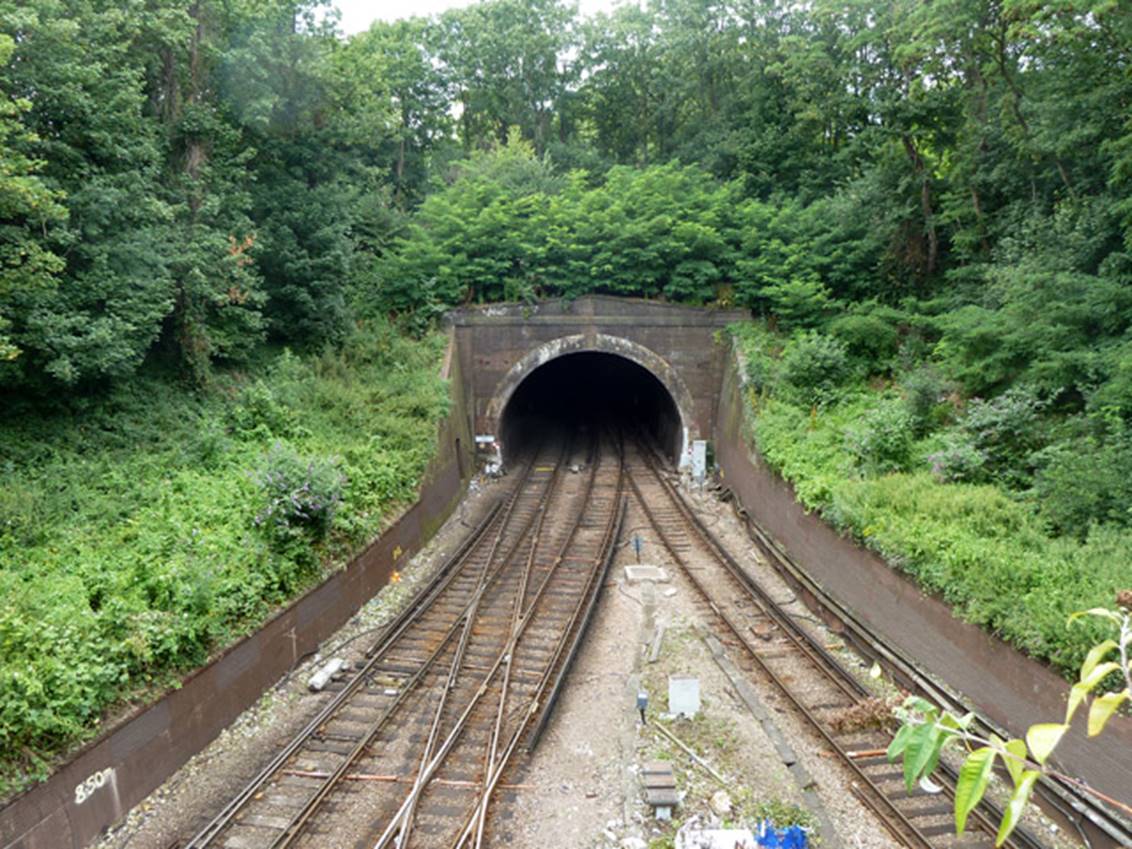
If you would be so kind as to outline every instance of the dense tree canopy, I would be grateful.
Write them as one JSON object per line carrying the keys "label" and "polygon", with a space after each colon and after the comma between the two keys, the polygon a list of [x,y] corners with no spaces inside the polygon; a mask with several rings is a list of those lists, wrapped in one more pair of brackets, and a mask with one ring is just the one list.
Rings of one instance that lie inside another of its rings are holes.
{"label": "dense tree canopy", "polygon": [[1051,413],[1090,416],[1090,439],[1132,416],[1132,12],[1126,4],[978,0],[784,3],[779,0],[652,0],[583,19],[565,0],[490,0],[430,17],[380,24],[347,40],[318,0],[108,4],[102,0],[0,0],[0,258],[0,385],[24,393],[128,379],[148,360],[170,361],[191,384],[205,384],[214,363],[240,362],[265,338],[310,348],[343,339],[352,320],[369,312],[404,316],[417,328],[458,302],[604,293],[746,306],[788,330],[854,329],[860,339],[893,337],[903,360],[930,359],[967,395],[992,395],[1022,383],[1041,393]]}
{"label": "dense tree canopy", "polygon": [[[0,381],[12,388],[122,379],[150,356],[171,356],[194,381],[206,380],[210,362],[240,359],[266,335],[301,345],[339,338],[357,305],[403,312],[467,299],[604,291],[703,301],[726,297],[792,321],[835,311],[843,301],[919,299],[946,313],[947,353],[972,389],[1000,388],[1023,372],[1088,395],[1115,369],[1127,319],[1127,254],[1132,238],[1131,12],[1122,4],[971,0],[789,4],[773,0],[654,0],[585,19],[565,0],[489,0],[429,18],[378,24],[349,40],[337,36],[326,8],[311,0],[274,0],[108,5],[100,0],[0,3],[4,226]],[[1065,308],[1037,325],[1025,303],[1049,305],[1051,296]],[[1035,344],[1060,350],[1058,365],[1034,366]],[[1113,350],[1073,353],[1097,329]],[[537,166],[497,152],[527,142]],[[1127,404],[1108,387],[1105,403]]]}

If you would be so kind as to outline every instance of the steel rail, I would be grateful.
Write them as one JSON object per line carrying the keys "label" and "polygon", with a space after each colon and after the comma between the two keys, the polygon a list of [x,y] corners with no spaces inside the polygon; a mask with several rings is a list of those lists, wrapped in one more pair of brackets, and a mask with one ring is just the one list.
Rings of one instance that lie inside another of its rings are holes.
{"label": "steel rail", "polygon": [[[396,699],[370,726],[339,765],[335,768],[312,797],[292,815],[288,824],[270,844],[268,849],[284,849],[294,841],[319,807],[342,780],[348,771],[418,685],[460,627],[474,616],[472,610],[482,593],[483,573],[491,573],[491,566],[535,461],[534,455],[524,469],[523,476],[508,500],[481,572],[481,587],[471,598],[442,639],[441,643],[401,689]],[[406,620],[389,641],[383,643],[381,649],[374,653],[361,674],[353,680],[358,680],[390,651],[396,640],[418,617]],[[430,596],[429,604],[420,607],[418,616],[423,617],[438,597],[439,593]]]}
{"label": "steel rail", "polygon": [[[551,717],[551,713],[560,693],[565,677],[575,658],[590,623],[598,597],[598,591],[590,595],[580,627],[577,631],[564,661],[559,667],[549,694],[542,707],[539,718],[528,739],[526,750],[529,753],[534,751]],[[616,542],[619,538],[627,505],[624,498],[625,465],[624,456],[624,434],[617,433],[618,478],[615,487],[615,512],[619,513],[615,527],[608,527],[603,544],[605,549],[598,589],[604,584],[616,552]]]}
{"label": "steel rail", "polygon": [[[600,571],[604,576],[603,562],[607,568],[611,559],[606,553],[613,551],[611,535],[618,511],[617,505],[621,498],[624,470],[622,447],[619,443],[617,454],[617,480],[615,484],[613,503],[599,549],[592,564],[586,584],[579,596],[540,680],[528,702],[526,714],[513,733],[503,756],[497,759],[498,736],[501,731],[507,693],[506,684],[499,705],[480,803],[476,806],[471,825],[475,831],[475,848],[480,849],[490,801],[496,785],[511,757],[526,726],[539,707],[541,697],[547,686],[583,609],[591,611],[601,585],[600,581],[595,585],[595,577]],[[600,453],[582,500],[583,510],[558,554],[551,569],[556,571],[576,536],[590,502],[601,459]],[[467,840],[468,826],[453,846],[460,847]],[[514,656],[513,652],[508,659],[508,673]]]}
{"label": "steel rail", "polygon": [[[512,736],[503,756],[499,761],[493,773],[488,779],[484,791],[484,796],[489,799],[497,787],[510,760],[521,741],[524,731],[540,710],[540,701],[537,697],[530,700],[524,716]],[[585,615],[581,622],[581,632],[587,627],[597,596],[597,591],[607,574],[615,550],[611,544],[619,532],[625,512],[626,502],[622,500],[619,507],[612,512],[613,520],[609,525],[611,533],[606,544],[605,555],[601,560],[604,565],[600,570],[595,570],[595,575],[600,575],[594,589],[590,591],[591,604],[587,605]],[[485,804],[478,823],[469,823],[453,845],[454,849],[465,846],[471,829],[475,828],[476,834],[475,848],[479,849],[482,845],[484,823],[489,809]],[[545,691],[549,677],[540,684],[539,692]],[[570,652],[569,661],[573,660],[574,652]],[[562,681],[558,678],[555,686]],[[554,667],[548,667],[548,671]]]}
{"label": "steel rail", "polygon": [[[506,660],[514,650],[515,645],[533,620],[536,602],[542,595],[554,573],[552,569],[536,590],[531,607],[523,614],[517,633],[511,635],[498,654],[463,712],[454,724],[450,732],[438,751],[427,763],[423,762],[417,774],[413,787],[375,844],[373,849],[383,849],[397,836],[399,846],[407,846],[407,835],[403,825],[412,816],[421,794],[464,731],[473,710],[487,692],[488,687]],[[574,528],[578,525],[584,512],[584,506],[574,521]],[[545,515],[547,504],[540,506],[540,516]],[[561,463],[555,466],[555,478],[558,474]],[[532,548],[537,547],[537,539],[532,543]]]}
{"label": "steel rail", "polygon": [[[536,716],[540,717],[537,729],[540,734],[548,719],[562,683],[591,620],[601,587],[606,578],[616,552],[616,542],[621,530],[627,505],[622,495],[625,471],[622,448],[619,444],[617,456],[617,479],[614,489],[613,505],[605,525],[598,551],[593,560],[585,588],[580,594],[561,636],[539,682],[527,703],[523,716],[517,724],[503,753],[490,772],[486,773],[479,803],[450,848],[462,849],[474,835],[474,847],[481,849],[490,800],[524,734]],[[543,705],[543,696],[550,687],[549,703]],[[534,747],[530,742],[526,748],[529,753]]]}
{"label": "steel rail", "polygon": [[[362,686],[372,669],[382,658],[385,652],[378,651],[342,690],[297,734],[287,744],[223,809],[186,843],[184,849],[203,849],[225,828],[260,789],[339,709]],[[499,515],[501,503],[497,502],[432,579],[414,597],[413,601],[385,628],[374,646],[389,646],[427,607],[426,598],[429,602],[450,583],[485,532],[494,524]]]}
{"label": "steel rail", "polygon": [[[810,659],[816,668],[850,697],[860,701],[872,694],[845,670],[837,660],[808,632],[798,626],[794,620],[734,558],[690,509],[680,494],[658,470],[652,448],[644,447],[643,454],[648,467],[688,525],[728,571],[748,592],[764,614],[771,618],[789,640]],[[789,690],[761,658],[742,633],[735,634],[757,663],[863,780],[870,790],[883,800],[885,807],[898,813],[902,826],[908,819],[827,731],[822,723]],[[984,804],[971,813],[973,824],[993,839],[998,828],[992,818],[997,819],[998,809],[990,800],[984,800]],[[1036,849],[1044,845],[1026,829],[1018,828],[1011,836],[1006,845],[1023,849]],[[941,770],[947,778],[943,789],[952,798],[957,774],[946,764],[941,764]],[[914,825],[910,824],[919,839],[929,840]],[[738,629],[721,615],[733,632]],[[699,590],[699,579],[689,575]],[[881,815],[874,802],[869,805]],[[719,614],[718,608],[712,603],[713,609]],[[888,819],[882,815],[882,819],[888,824]]]}
{"label": "steel rail", "polygon": [[[515,652],[507,654],[500,697],[489,745],[485,753],[484,766],[485,777],[490,774],[498,753],[498,746],[507,705]],[[510,634],[514,639],[523,612],[527,586],[529,582],[537,548],[537,544],[531,548],[520,582],[520,590],[517,601],[513,604],[510,628]],[[594,440],[597,445],[591,444],[588,464],[592,470],[588,478],[584,494],[581,500],[583,514],[590,498],[597,475],[597,465],[594,454],[600,449],[599,440]],[[578,519],[558,554],[550,571],[553,572],[561,562],[562,555],[574,537],[581,521],[582,514]],[[546,514],[544,510],[535,539],[541,535],[541,524]],[[489,797],[485,795],[482,805],[486,809]]]}
{"label": "steel rail", "polygon": [[[536,458],[532,455],[510,495],[494,504],[485,516],[455,550],[445,564],[382,631],[366,654],[369,659],[347,684],[218,814],[185,845],[185,849],[201,849],[208,846],[228,827],[244,808],[268,782],[354,695],[406,631],[420,620],[459,574],[489,529],[497,528],[492,544],[492,555],[498,545],[529,479]],[[345,770],[336,770],[314,797],[298,811],[271,844],[274,849],[289,843],[330,789],[340,780]],[[434,652],[424,663],[392,705],[378,720],[378,731],[419,681],[436,656]],[[458,627],[466,612],[466,607],[452,627]],[[448,643],[451,633],[442,637],[442,645]],[[359,749],[347,761],[356,760]]]}
{"label": "steel rail", "polygon": [[[479,687],[462,714],[456,721],[451,732],[423,773],[422,786],[430,781],[464,730],[472,712],[486,693],[489,685],[495,677],[503,663],[507,653],[514,650],[514,641],[510,641],[503,651],[499,654],[485,675]],[[404,814],[410,800],[406,799],[402,806],[394,816],[388,828],[374,845],[374,849],[384,849],[397,831],[396,823]],[[533,608],[524,615],[521,626],[520,637],[533,618]],[[544,581],[538,592],[539,596],[549,581]]]}
{"label": "steel rail", "polygon": [[[401,818],[401,827],[397,837],[399,846],[407,846],[413,829],[416,804],[420,797],[425,767],[432,755],[449,697],[455,687],[472,634],[481,601],[488,585],[487,572],[498,546],[493,547],[469,612],[465,617],[459,644],[452,660],[447,679],[436,706],[428,737],[422,752],[421,761],[414,784],[409,793],[409,806]],[[553,472],[534,516],[534,524],[525,571],[516,588],[518,599],[513,603],[520,607],[526,584],[526,575],[537,550],[548,505],[560,478],[562,464],[569,451],[569,442],[564,442]]]}
{"label": "steel rail", "polygon": [[[676,549],[670,533],[656,517],[631,470],[629,476],[630,486],[637,497],[639,505],[652,524],[665,547],[702,598],[744,648],[752,660],[799,712],[870,790],[887,803],[887,809],[881,816],[882,822],[894,837],[908,845],[925,849],[932,849],[932,842],[900,810],[890,803],[883,792],[849,755],[829,731],[760,655],[741,628],[716,603],[710,590],[690,567],[687,561]],[[682,500],[677,500],[668,483],[649,461],[648,455],[642,452],[645,464],[681,515],[688,520]],[[730,566],[724,558],[718,558],[726,566]]]}
{"label": "steel rail", "polygon": [[[833,599],[797,565],[781,547],[741,506],[728,489],[724,491],[731,496],[733,508],[757,548],[790,586],[812,600],[806,604],[820,616],[839,622],[842,635],[858,654],[878,663],[906,689],[931,700],[954,713],[975,715],[976,729],[984,734],[993,733],[1007,740],[1012,734],[976,711],[962,696],[935,680],[916,663],[894,651],[850,610]],[[1093,838],[1111,841],[1117,846],[1132,846],[1132,824],[1080,790],[1055,778],[1043,777],[1037,784],[1035,793],[1055,817],[1059,817],[1077,831],[1086,847],[1091,847]],[[1001,808],[987,799],[988,809],[993,817],[1001,818]]]}

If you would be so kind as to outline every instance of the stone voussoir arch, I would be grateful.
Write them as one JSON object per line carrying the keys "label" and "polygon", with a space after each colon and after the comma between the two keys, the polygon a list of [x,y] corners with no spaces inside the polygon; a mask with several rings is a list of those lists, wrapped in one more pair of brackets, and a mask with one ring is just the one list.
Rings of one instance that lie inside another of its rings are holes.
{"label": "stone voussoir arch", "polygon": [[487,418],[492,429],[498,434],[504,413],[512,396],[522,382],[536,369],[559,357],[575,353],[596,352],[614,355],[630,361],[643,368],[659,381],[673,400],[680,420],[681,432],[680,458],[683,463],[691,440],[699,437],[694,424],[694,404],[692,396],[685,383],[671,363],[651,349],[623,337],[597,333],[565,336],[546,342],[531,350],[515,363],[499,382],[487,408]]}

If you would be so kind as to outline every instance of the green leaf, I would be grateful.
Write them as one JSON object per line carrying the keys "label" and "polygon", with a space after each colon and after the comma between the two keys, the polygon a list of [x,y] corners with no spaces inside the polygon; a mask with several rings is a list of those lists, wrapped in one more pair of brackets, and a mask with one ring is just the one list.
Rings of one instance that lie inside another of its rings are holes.
{"label": "green leaf", "polygon": [[1065,718],[1065,722],[1069,723],[1079,706],[1089,693],[1091,687],[1079,682],[1072,685],[1069,694]]}
{"label": "green leaf", "polygon": [[1101,660],[1111,651],[1118,648],[1118,644],[1112,639],[1108,639],[1095,646],[1089,651],[1085,660],[1082,665],[1079,678],[1080,681],[1085,681]]}
{"label": "green leaf", "polygon": [[972,752],[965,760],[960,770],[955,793],[955,818],[957,835],[962,835],[968,815],[978,804],[985,792],[993,769],[996,753],[991,747],[983,747]]}
{"label": "green leaf", "polygon": [[1043,723],[1032,725],[1028,730],[1026,736],[1026,743],[1034,759],[1040,764],[1044,764],[1068,728],[1068,724]]}
{"label": "green leaf", "polygon": [[1120,626],[1122,621],[1119,615],[1113,611],[1103,608],[1098,607],[1083,611],[1077,611],[1070,615],[1069,620],[1070,624],[1083,617],[1088,616],[1094,616],[1107,619]]}
{"label": "green leaf", "polygon": [[919,696],[910,695],[906,697],[903,703],[904,708],[917,711],[923,714],[933,722],[938,714],[938,709],[935,705]]}
{"label": "green leaf", "polygon": [[1007,755],[1002,758],[1015,786],[1019,784],[1023,773],[1027,755],[1027,747],[1024,741],[1020,739],[1013,739],[1005,743],[1003,747]]}
{"label": "green leaf", "polygon": [[925,723],[917,728],[910,738],[904,758],[904,776],[907,789],[910,793],[918,780],[928,773],[928,768],[938,761],[939,752],[944,738],[941,730],[932,723]]}
{"label": "green leaf", "polygon": [[889,746],[887,751],[887,755],[889,762],[893,762],[904,750],[912,733],[917,726],[906,723],[900,727]]}
{"label": "green leaf", "polygon": [[1013,831],[1019,822],[1031,794],[1034,784],[1040,775],[1039,771],[1027,770],[1021,776],[1009,802],[996,837],[995,846],[1001,846]]}
{"label": "green leaf", "polygon": [[1106,662],[1100,664],[1093,668],[1087,678],[1083,679],[1080,683],[1086,687],[1090,691],[1108,675],[1121,669],[1120,664],[1115,662]]}
{"label": "green leaf", "polygon": [[949,713],[945,713],[940,719],[939,724],[953,731],[958,732],[967,730],[974,719],[974,714],[969,712],[961,717],[957,717]]}
{"label": "green leaf", "polygon": [[1108,720],[1120,705],[1129,698],[1129,690],[1108,693],[1096,698],[1090,707],[1088,719],[1088,733],[1090,737],[1100,734]]}

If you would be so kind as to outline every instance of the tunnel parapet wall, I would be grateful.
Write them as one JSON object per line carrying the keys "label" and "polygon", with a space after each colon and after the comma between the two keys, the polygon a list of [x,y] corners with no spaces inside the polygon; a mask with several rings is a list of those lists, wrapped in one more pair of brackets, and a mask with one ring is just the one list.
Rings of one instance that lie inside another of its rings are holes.
{"label": "tunnel parapet wall", "polygon": [[718,339],[720,329],[748,317],[742,311],[692,307],[649,301],[602,296],[587,296],[573,300],[554,300],[531,305],[496,305],[460,309],[448,315],[455,333],[472,416],[470,423],[482,447],[500,438],[503,410],[517,387],[532,371],[554,358],[580,352],[602,352],[621,356],[645,368],[666,387],[679,411],[686,441],[709,438],[714,431],[717,403],[728,347]]}

